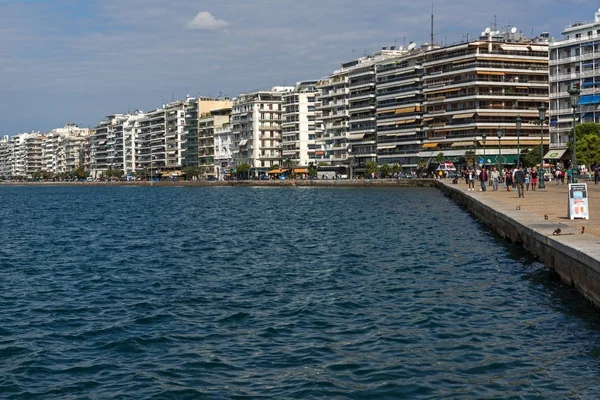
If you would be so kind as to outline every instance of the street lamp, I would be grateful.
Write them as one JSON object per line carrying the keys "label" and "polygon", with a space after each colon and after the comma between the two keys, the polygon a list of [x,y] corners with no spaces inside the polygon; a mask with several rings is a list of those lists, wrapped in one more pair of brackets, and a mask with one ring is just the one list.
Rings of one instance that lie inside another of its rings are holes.
{"label": "street lamp", "polygon": [[517,146],[518,156],[517,165],[519,168],[521,164],[520,161],[520,153],[521,155],[520,148],[520,136],[521,124],[521,120],[520,115],[517,115],[516,120],[517,140]]}
{"label": "street lamp", "polygon": [[574,84],[568,92],[570,97],[570,101],[573,113],[573,148],[572,171],[572,183],[578,183],[578,169],[576,157],[576,112],[579,101],[580,91],[576,85]]}
{"label": "street lamp", "polygon": [[497,133],[499,152],[499,156],[497,159],[498,167],[498,171],[502,171],[502,169],[500,165],[501,151],[501,145],[500,141],[503,135],[503,131],[501,127],[498,127],[497,129]]}
{"label": "street lamp", "polygon": [[485,166],[486,156],[486,147],[485,149],[487,136],[484,132],[482,135],[483,150],[484,156],[484,164]]}
{"label": "street lamp", "polygon": [[545,171],[543,161],[543,139],[544,125],[546,110],[545,104],[544,103],[538,108],[539,114],[539,118],[541,129],[540,153],[540,167],[538,175],[539,182],[538,187],[540,189],[545,189]]}

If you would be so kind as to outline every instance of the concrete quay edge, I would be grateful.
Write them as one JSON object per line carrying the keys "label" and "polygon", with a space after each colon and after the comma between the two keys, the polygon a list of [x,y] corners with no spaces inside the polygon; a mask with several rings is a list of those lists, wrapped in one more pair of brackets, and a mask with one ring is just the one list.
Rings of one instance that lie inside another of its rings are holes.
{"label": "concrete quay edge", "polygon": [[[465,207],[472,214],[490,227],[501,236],[523,247],[561,277],[563,281],[575,288],[596,306],[600,308],[600,237],[589,234],[582,234],[569,226],[560,222],[540,220],[540,216],[527,211],[517,209],[501,201],[484,197],[481,192],[467,192],[457,187],[442,181],[436,181],[435,186],[443,193]],[[558,227],[561,231],[560,235],[553,234]]]}

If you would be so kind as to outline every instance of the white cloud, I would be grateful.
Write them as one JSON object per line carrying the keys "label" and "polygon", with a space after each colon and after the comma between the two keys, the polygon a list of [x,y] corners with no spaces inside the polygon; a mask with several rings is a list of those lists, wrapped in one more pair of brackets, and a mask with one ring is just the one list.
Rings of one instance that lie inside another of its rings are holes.
{"label": "white cloud", "polygon": [[215,18],[212,14],[206,11],[201,11],[195,16],[193,20],[189,21],[186,25],[187,29],[206,30],[216,30],[224,28],[228,26],[229,22]]}

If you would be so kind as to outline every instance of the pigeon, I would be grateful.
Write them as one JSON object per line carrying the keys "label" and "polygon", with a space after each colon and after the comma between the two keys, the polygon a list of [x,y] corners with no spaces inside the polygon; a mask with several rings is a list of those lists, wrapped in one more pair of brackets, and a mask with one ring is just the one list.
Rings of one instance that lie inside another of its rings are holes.
{"label": "pigeon", "polygon": [[548,218],[548,215],[545,214],[544,216],[545,220],[548,220],[549,216]]}
{"label": "pigeon", "polygon": [[585,230],[585,226],[582,226],[581,230],[581,234],[584,234]]}
{"label": "pigeon", "polygon": [[553,232],[553,235],[559,235],[561,234],[561,230],[562,229],[558,228]]}

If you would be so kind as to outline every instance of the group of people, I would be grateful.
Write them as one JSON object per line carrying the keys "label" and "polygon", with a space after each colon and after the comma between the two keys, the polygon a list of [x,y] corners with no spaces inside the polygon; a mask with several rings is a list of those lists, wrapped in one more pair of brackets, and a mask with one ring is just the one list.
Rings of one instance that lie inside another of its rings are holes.
{"label": "group of people", "polygon": [[522,168],[518,166],[511,168],[504,168],[500,170],[495,166],[490,168],[463,169],[462,176],[466,183],[470,192],[475,190],[476,181],[480,187],[479,191],[486,191],[488,186],[491,186],[493,191],[498,191],[501,183],[507,191],[518,190],[518,197],[524,197],[526,191],[530,190],[535,191],[538,185],[539,177],[538,171],[535,167],[529,168]]}

